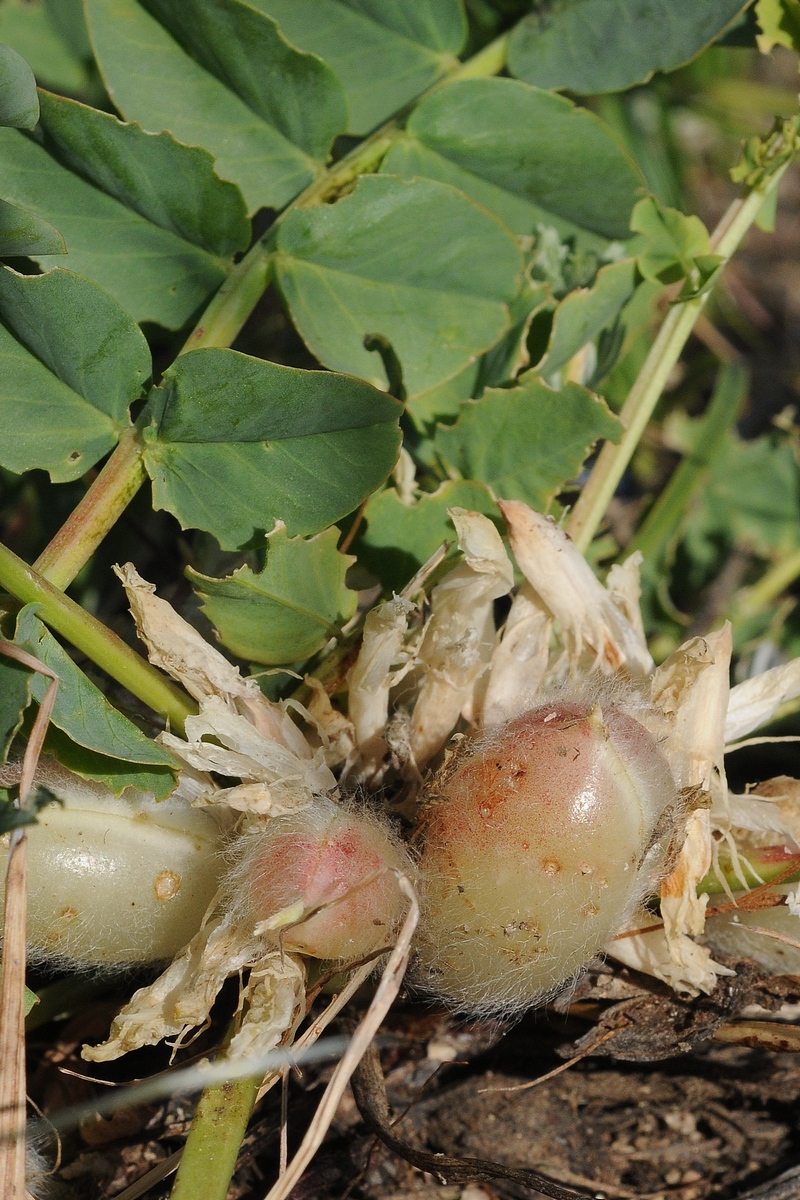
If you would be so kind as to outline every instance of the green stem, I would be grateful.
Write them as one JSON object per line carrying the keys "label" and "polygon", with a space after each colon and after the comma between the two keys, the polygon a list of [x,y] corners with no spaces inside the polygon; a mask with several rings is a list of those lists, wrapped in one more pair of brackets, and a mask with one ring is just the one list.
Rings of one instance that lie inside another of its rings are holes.
{"label": "green stem", "polygon": [[800,575],[800,548],[785,559],[777,563],[765,573],[758,582],[740,593],[736,605],[737,615],[744,617],[753,617],[767,610],[771,605]]}
{"label": "green stem", "polygon": [[262,237],[232,270],[204,312],[199,322],[181,349],[180,354],[206,347],[227,347],[232,344],[269,284],[272,272],[271,248]]}
{"label": "green stem", "polygon": [[[708,296],[707,292],[700,296],[672,306],[620,413],[625,432],[618,444],[607,442],[599,454],[588,481],[575,506],[567,526],[567,531],[581,551],[585,552],[595,535],[609,504],[651,417],[669,376],[678,359]],[[787,164],[777,169],[767,180],[766,184],[731,204],[711,237],[711,251],[727,262],[756,218],[766,198],[778,185]]]}
{"label": "green stem", "polygon": [[0,585],[24,604],[36,603],[40,606],[38,616],[120,684],[169,722],[173,730],[182,734],[186,717],[197,712],[196,704],[118,637],[6,547],[0,544]]}
{"label": "green stem", "polygon": [[510,32],[506,32],[495,39],[466,61],[454,69],[439,86],[443,84],[474,78],[494,76],[505,68]]}
{"label": "green stem", "polygon": [[65,590],[80,571],[124,511],[146,478],[142,457],[143,445],[139,431],[132,427],[123,434],[115,450],[83,498],[65,523],[34,564],[34,569],[58,589]]}
{"label": "green stem", "polygon": [[202,1094],[195,1113],[171,1194],[172,1200],[225,1200],[249,1119],[252,1113],[263,1075],[233,1080],[206,1088]]}
{"label": "green stem", "polygon": [[[748,849],[746,857],[750,866],[740,860],[740,868],[749,888],[755,888],[776,883],[790,883],[800,879],[800,854],[787,854],[783,846]],[[715,871],[711,870],[697,885],[698,894],[716,895],[725,891],[721,881]],[[734,870],[732,862],[726,858],[720,858],[719,871],[733,892],[742,891],[742,882]]]}
{"label": "green stem", "polygon": [[689,499],[704,479],[725,434],[737,418],[747,394],[750,373],[739,363],[728,363],[721,368],[716,387],[696,435],[693,448],[677,467],[626,550],[626,555],[635,550],[640,550],[651,568],[656,566],[667,545],[675,535],[687,510]]}

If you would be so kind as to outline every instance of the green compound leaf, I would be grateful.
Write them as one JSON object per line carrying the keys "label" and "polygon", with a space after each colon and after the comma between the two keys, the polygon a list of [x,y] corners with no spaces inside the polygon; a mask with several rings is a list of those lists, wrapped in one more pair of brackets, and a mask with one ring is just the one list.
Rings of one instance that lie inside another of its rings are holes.
{"label": "green compound leaf", "polygon": [[[202,151],[184,147],[165,134],[157,138],[78,103],[42,93],[42,125],[50,140],[47,147],[12,129],[0,129],[0,162],[4,198],[31,211],[35,216],[56,226],[66,241],[70,267],[105,288],[137,321],[152,320],[172,329],[184,325],[226,276],[234,251],[247,245],[248,231],[241,200],[235,188],[214,176],[212,159]],[[35,259],[45,268],[56,263],[39,253]]]}
{"label": "green compound leaf", "polygon": [[[78,747],[118,762],[118,770],[125,780],[115,791],[120,791],[130,783],[131,763],[148,769],[146,773],[165,796],[173,789],[177,767],[170,755],[114,708],[84,674],[36,616],[36,605],[29,605],[20,610],[14,643],[32,654],[55,673],[60,681],[50,722]],[[51,680],[35,671],[30,678],[31,695],[38,703],[42,701]],[[88,765],[92,761],[76,751],[74,757],[83,757]],[[90,769],[78,772],[96,778]],[[153,790],[153,783],[146,785]]]}
{"label": "green compound leaf", "polygon": [[579,288],[568,294],[555,310],[552,329],[546,354],[536,366],[537,371],[548,376],[561,368],[584,346],[613,321],[633,293],[635,284],[636,260],[626,259],[601,268],[591,288]]}
{"label": "green compound leaf", "polygon": [[[215,257],[155,225],[62,166],[47,150],[17,131],[0,129],[0,167],[5,197],[55,225],[63,234],[68,250],[70,267],[97,283],[117,299],[137,321],[151,320],[172,329],[182,326],[225,278],[226,270]],[[35,260],[45,269],[55,264],[47,256],[37,255]]]}
{"label": "green compound leaf", "polygon": [[5,655],[0,655],[0,761],[6,762],[11,744],[22,725],[25,711],[31,700],[30,684],[32,672],[28,668]]}
{"label": "green compound leaf", "polygon": [[[459,414],[461,402],[474,396],[479,386],[478,381],[483,358],[470,364],[455,376],[441,384],[411,399],[406,405],[407,412],[417,429],[424,434],[428,434],[431,426],[441,419],[456,418]],[[507,333],[495,349],[501,347],[509,335]]]}
{"label": "green compound leaf", "polygon": [[792,447],[785,438],[763,435],[751,441],[743,441],[734,431],[729,431],[719,446],[709,476],[690,511],[686,523],[685,546],[694,563],[706,565],[718,564],[721,551],[736,544],[744,545],[754,553],[770,559],[792,552],[797,547],[797,531],[800,520],[800,478]]}
{"label": "green compound leaf", "polygon": [[517,294],[522,257],[514,241],[498,221],[454,189],[422,178],[407,183],[390,176],[363,177],[354,192],[335,204],[290,212],[281,226],[277,244],[276,278],[295,324],[310,349],[327,367],[355,374],[382,388],[388,381],[379,356],[364,349],[364,337],[377,333],[387,339],[400,361],[407,396],[412,397],[452,377],[500,338],[509,324],[508,304]]}
{"label": "green compound leaf", "polygon": [[558,492],[577,475],[593,443],[600,438],[618,441],[623,427],[602,400],[579,385],[568,383],[559,391],[552,390],[533,372],[523,375],[517,388],[488,390],[480,400],[465,402],[459,422],[452,426],[438,426],[433,444],[446,465],[464,477],[485,483],[503,498],[523,500],[540,511],[545,511]]}
{"label": "green compound leaf", "polygon": [[8,45],[0,44],[0,125],[31,129],[38,123],[39,107],[33,71],[24,58]]}
{"label": "green compound leaf", "polygon": [[72,44],[75,39],[65,39],[64,34],[70,21],[69,11],[75,7],[75,0],[4,0],[0,7],[0,39],[21,54],[30,65],[38,81],[55,90],[77,94],[94,85],[87,68],[90,53]]}
{"label": "green compound leaf", "polygon": [[559,0],[539,6],[519,23],[512,32],[508,49],[508,69],[513,76],[544,88],[567,89],[582,95],[620,91],[648,80],[655,71],[672,71],[697,55],[735,21],[748,5],[741,0]]}
{"label": "green compound leaf", "polygon": [[250,0],[255,7],[273,17],[291,43],[301,49],[319,54],[333,69],[345,87],[350,111],[349,133],[364,135],[430,86],[455,66],[466,35],[466,22],[460,0],[395,0],[390,5],[383,0]]}
{"label": "green compound leaf", "polygon": [[263,206],[282,207],[310,183],[324,166],[332,139],[347,127],[346,99],[341,85],[329,67],[315,56],[295,50],[283,37],[273,19],[241,0],[148,0],[147,9],[135,0],[87,0],[89,27],[100,69],[113,102],[128,119],[138,121],[149,130],[168,130],[185,144],[205,147],[216,157],[218,174],[240,186],[251,212]]}
{"label": "green compound leaf", "polygon": [[482,484],[470,481],[447,481],[435,492],[421,494],[414,504],[403,503],[394,487],[389,487],[371,497],[366,507],[363,522],[356,540],[359,563],[368,569],[382,584],[387,591],[400,591],[443,542],[449,542],[454,552],[457,545],[455,529],[447,513],[448,508],[456,506],[483,513],[493,518],[502,530],[502,519],[490,491]]}
{"label": "green compound leaf", "polygon": [[0,200],[0,257],[32,256],[66,254],[66,245],[60,232],[51,224],[22,207]]}
{"label": "green compound leaf", "polygon": [[703,222],[697,216],[686,216],[678,210],[664,207],[653,197],[646,197],[637,204],[631,218],[631,229],[644,235],[649,240],[637,259],[639,270],[646,280],[668,284],[686,280],[679,298],[684,301],[700,294],[710,286],[722,264],[722,258],[711,253],[710,236]]}
{"label": "green compound leaf", "polygon": [[52,725],[45,740],[44,752],[52,755],[65,767],[76,775],[99,782],[110,788],[115,795],[121,794],[127,786],[153,793],[157,800],[165,799],[175,790],[175,773],[178,767],[173,763],[171,770],[168,766],[133,762],[102,754],[86,748]]}
{"label": "green compound leaf", "polygon": [[47,92],[40,93],[42,123],[63,164],[161,229],[225,259],[247,248],[250,242],[250,225],[241,191],[215,174],[213,157],[203,149],[180,146],[169,133],[153,134],[144,132],[139,124],[124,124],[111,115]]}
{"label": "green compound leaf", "polygon": [[423,176],[455,185],[498,216],[517,234],[532,234],[540,222],[554,226],[563,237],[585,230],[611,239],[629,237],[629,215],[644,181],[610,130],[598,117],[549,92],[512,80],[475,79],[446,86],[421,102],[411,115],[404,138],[390,150],[381,169],[404,177]]}
{"label": "green compound leaf", "polygon": [[154,507],[171,510],[184,527],[200,528],[212,533],[226,550],[240,547],[281,519],[291,534],[315,534],[353,510],[384,481],[394,465],[398,452],[400,403],[361,381],[339,375],[280,366],[229,350],[207,349],[184,354],[165,373],[163,386],[155,390],[151,400],[152,424],[145,431],[145,465],[153,481]]}
{"label": "green compound leaf", "polygon": [[210,578],[190,569],[187,575],[202,603],[203,611],[214,625],[220,642],[240,658],[267,665],[277,665],[304,661],[320,649],[355,614],[357,595],[345,586],[345,574],[355,559],[338,551],[339,529],[331,527],[312,539],[290,538],[280,525],[267,539],[267,561],[263,570],[256,572],[245,566],[226,579]]}
{"label": "green compound leaf", "polygon": [[39,276],[22,276],[5,267],[0,276],[0,464],[18,473],[38,467],[47,470],[55,483],[77,478],[113,447],[128,424],[128,405],[139,396],[152,370],[147,342],[136,324],[110,296],[82,277],[61,269]]}

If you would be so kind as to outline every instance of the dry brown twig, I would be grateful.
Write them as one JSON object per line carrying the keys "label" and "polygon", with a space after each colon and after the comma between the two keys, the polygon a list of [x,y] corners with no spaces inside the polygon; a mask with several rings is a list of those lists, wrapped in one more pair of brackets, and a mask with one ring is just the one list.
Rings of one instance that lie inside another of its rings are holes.
{"label": "dry brown twig", "polygon": [[589,1054],[593,1054],[598,1046],[612,1037],[617,1030],[610,1028],[600,1038],[584,1050],[545,1074],[525,1083],[506,1087],[483,1088],[478,1090],[478,1094],[507,1093],[526,1091],[537,1087],[570,1069]]}
{"label": "dry brown twig", "polygon": [[[397,1135],[392,1126],[384,1081],[377,1049],[373,1044],[367,1048],[352,1079],[353,1094],[365,1126],[396,1154],[419,1169],[432,1175],[442,1183],[461,1183],[490,1182],[500,1179],[506,1179],[556,1200],[581,1200],[583,1193],[562,1185],[554,1179],[527,1168],[518,1168],[479,1158],[457,1158],[420,1149]],[[580,1186],[590,1185],[591,1181],[582,1179]]]}
{"label": "dry brown twig", "polygon": [[[26,1164],[26,1146],[25,1007],[27,872],[27,840],[25,826],[12,830],[6,872],[3,935],[2,976],[0,980],[0,1138],[0,1194],[6,1200],[24,1200],[28,1195],[25,1184]],[[45,676],[51,681],[39,706],[22,763],[17,807],[22,808],[31,790],[35,773],[57,692],[58,677],[31,655],[10,643],[0,641],[0,653]]]}
{"label": "dry brown twig", "polygon": [[786,944],[796,949],[800,949],[800,941],[780,932],[756,925],[750,925],[748,928],[750,932],[756,933]]}

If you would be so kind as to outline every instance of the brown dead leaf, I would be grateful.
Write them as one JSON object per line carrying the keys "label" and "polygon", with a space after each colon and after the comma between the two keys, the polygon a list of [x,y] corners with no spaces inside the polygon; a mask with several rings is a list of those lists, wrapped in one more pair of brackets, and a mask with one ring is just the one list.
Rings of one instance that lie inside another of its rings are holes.
{"label": "brown dead leaf", "polygon": [[753,981],[759,977],[758,968],[749,960],[736,960],[736,975],[722,979],[711,994],[683,1000],[657,981],[641,977],[646,994],[623,1001],[606,1010],[589,1034],[557,1050],[560,1056],[567,1058],[586,1052],[627,1061],[657,1061],[687,1053],[709,1039],[751,999]]}

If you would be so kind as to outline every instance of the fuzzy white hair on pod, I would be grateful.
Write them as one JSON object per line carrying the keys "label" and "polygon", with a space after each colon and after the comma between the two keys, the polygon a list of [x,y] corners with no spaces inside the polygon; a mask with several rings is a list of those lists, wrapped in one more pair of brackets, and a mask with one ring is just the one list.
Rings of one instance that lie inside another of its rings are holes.
{"label": "fuzzy white hair on pod", "polygon": [[673,775],[659,745],[660,718],[639,693],[618,683],[610,687],[593,682],[563,686],[542,702],[471,739],[463,739],[429,787],[419,816],[421,922],[415,980],[420,988],[456,1009],[479,1015],[511,1015],[544,1001],[567,985],[614,933],[664,869],[664,819],[678,794]]}
{"label": "fuzzy white hair on pod", "polygon": [[26,1194],[34,1200],[47,1200],[53,1193],[52,1180],[53,1166],[44,1144],[48,1139],[43,1138],[41,1134],[31,1133],[31,1129],[35,1130],[40,1123],[29,1124],[26,1145]]}
{"label": "fuzzy white hair on pod", "polygon": [[249,824],[229,848],[227,856],[231,864],[223,885],[224,902],[234,917],[252,924],[271,936],[287,950],[317,958],[336,961],[357,961],[390,946],[408,905],[398,883],[398,874],[414,877],[414,869],[408,853],[387,823],[374,813],[338,803],[327,797],[316,797],[310,805],[293,813]]}

